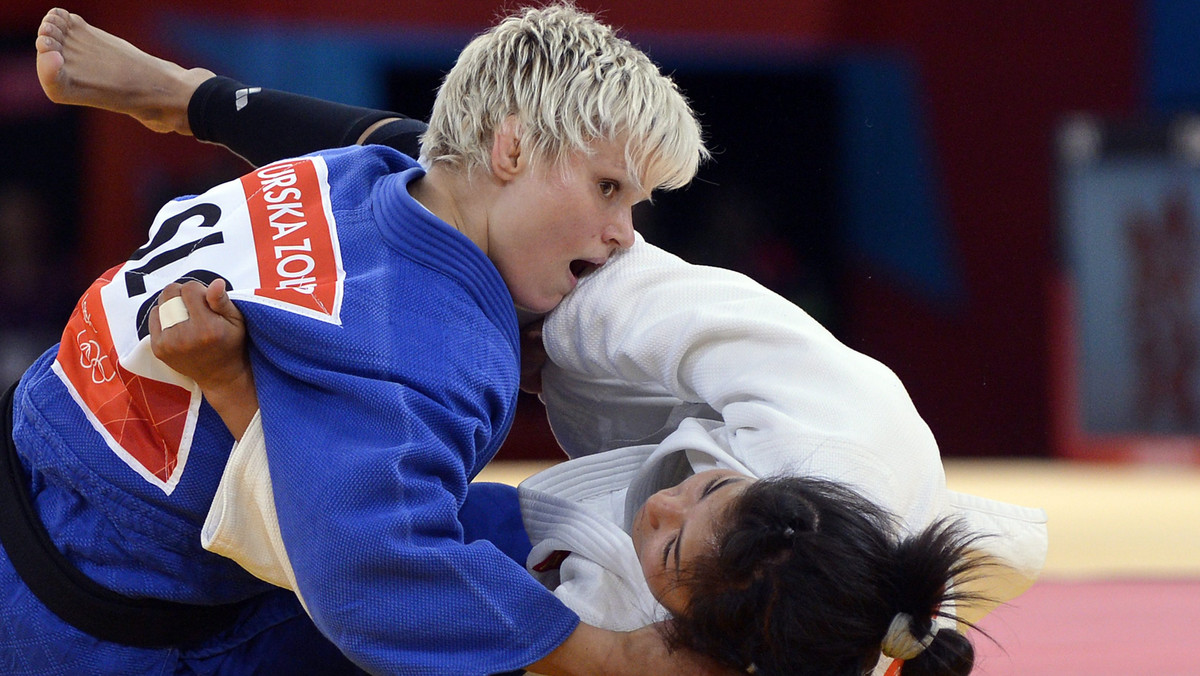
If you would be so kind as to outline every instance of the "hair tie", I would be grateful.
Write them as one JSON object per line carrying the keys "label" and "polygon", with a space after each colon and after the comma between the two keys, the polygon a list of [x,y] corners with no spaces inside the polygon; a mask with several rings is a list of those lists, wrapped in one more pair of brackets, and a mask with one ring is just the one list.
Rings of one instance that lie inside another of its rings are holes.
{"label": "hair tie", "polygon": [[783,537],[790,539],[795,535],[795,531],[790,525],[783,530]]}
{"label": "hair tie", "polygon": [[881,645],[881,650],[884,655],[899,660],[910,660],[921,654],[933,641],[937,632],[936,623],[931,623],[929,631],[924,637],[918,637],[913,634],[911,629],[913,617],[906,613],[898,613],[894,616]]}

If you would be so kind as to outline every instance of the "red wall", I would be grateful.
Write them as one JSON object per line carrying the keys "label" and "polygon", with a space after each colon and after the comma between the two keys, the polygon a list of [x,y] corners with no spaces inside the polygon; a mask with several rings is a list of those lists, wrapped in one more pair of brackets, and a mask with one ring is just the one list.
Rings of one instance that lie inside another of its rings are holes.
{"label": "red wall", "polygon": [[1050,452],[1048,382],[1049,317],[1046,296],[1054,269],[1054,183],[1050,145],[1055,124],[1070,110],[1125,114],[1137,111],[1142,96],[1140,2],[1027,2],[981,3],[946,0],[922,0],[920,13],[903,8],[913,3],[847,2],[847,35],[872,44],[900,45],[912,51],[925,80],[935,156],[939,159],[946,214],[961,258],[969,302],[964,316],[942,317],[862,275],[854,279],[852,334],[861,340],[864,351],[891,365],[906,383],[946,453],[1000,455]]}
{"label": "red wall", "polygon": [[[1141,104],[1141,3],[1134,0],[982,3],[957,0],[776,0],[754,3],[753,10],[727,1],[581,0],[580,6],[602,10],[606,21],[634,32],[715,33],[779,38],[832,48],[901,48],[913,57],[924,83],[939,191],[964,276],[968,304],[962,314],[944,315],[860,269],[849,274],[849,335],[853,346],[884,361],[899,373],[948,454],[1050,454],[1047,360],[1049,318],[1044,297],[1053,267],[1053,182],[1050,143],[1055,122],[1069,110],[1133,113]],[[128,120],[97,113],[86,117],[85,276],[94,276],[140,243],[140,229],[128,227],[145,213],[150,196],[139,194],[140,176],[169,156],[168,171],[184,175],[200,159],[220,152],[182,139],[153,135]],[[169,10],[281,18],[486,27],[504,2],[488,0],[448,3],[423,0],[383,3],[372,0],[239,0],[109,1],[85,0],[69,8],[155,52],[171,55],[151,32],[158,12]],[[32,35],[47,5],[11,0],[0,6],[0,26]],[[516,432],[511,445],[545,447],[544,429]]]}

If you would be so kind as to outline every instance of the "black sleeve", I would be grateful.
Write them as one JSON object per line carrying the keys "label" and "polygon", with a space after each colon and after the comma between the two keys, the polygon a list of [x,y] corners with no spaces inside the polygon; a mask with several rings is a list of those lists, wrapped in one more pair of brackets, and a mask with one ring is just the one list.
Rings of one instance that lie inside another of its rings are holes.
{"label": "black sleeve", "polygon": [[367,128],[381,120],[399,118],[374,130],[366,142],[386,145],[413,157],[419,154],[419,140],[427,124],[396,113],[346,105],[276,90],[248,87],[234,80],[217,76],[201,84],[190,100],[188,110],[189,124],[194,135],[199,140],[223,145],[255,166],[324,149],[354,145]]}

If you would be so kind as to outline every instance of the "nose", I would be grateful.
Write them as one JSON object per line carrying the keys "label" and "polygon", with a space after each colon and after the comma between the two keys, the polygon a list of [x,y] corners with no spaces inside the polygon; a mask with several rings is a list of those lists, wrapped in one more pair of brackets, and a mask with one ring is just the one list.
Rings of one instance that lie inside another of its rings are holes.
{"label": "nose", "polygon": [[605,242],[618,249],[628,249],[634,244],[634,231],[632,209],[624,211],[614,222],[610,224],[605,233]]}
{"label": "nose", "polygon": [[677,525],[685,514],[685,508],[681,496],[672,494],[667,489],[656,493],[647,500],[644,506],[647,522],[652,529],[671,528]]}

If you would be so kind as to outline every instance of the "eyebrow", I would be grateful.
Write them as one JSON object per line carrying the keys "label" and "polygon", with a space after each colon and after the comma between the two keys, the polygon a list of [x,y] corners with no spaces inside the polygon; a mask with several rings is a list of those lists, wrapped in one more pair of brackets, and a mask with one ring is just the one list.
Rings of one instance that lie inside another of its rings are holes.
{"label": "eyebrow", "polygon": [[[719,477],[715,478],[707,484],[697,502],[698,503],[732,482],[744,480],[745,477],[733,475],[733,476]],[[675,573],[677,578],[679,577],[681,565],[681,547],[686,521],[680,525],[680,529],[676,537],[674,556]]]}

